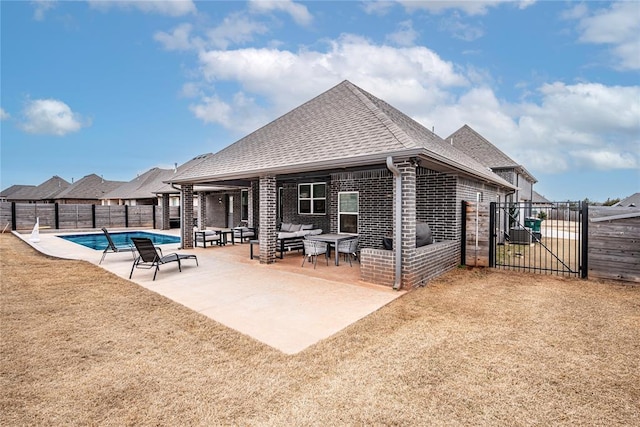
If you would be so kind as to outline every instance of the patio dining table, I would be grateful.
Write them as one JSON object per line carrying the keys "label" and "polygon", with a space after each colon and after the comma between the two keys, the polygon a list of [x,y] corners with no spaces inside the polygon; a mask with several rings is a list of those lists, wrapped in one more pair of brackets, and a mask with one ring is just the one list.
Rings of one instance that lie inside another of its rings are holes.
{"label": "patio dining table", "polygon": [[353,239],[358,237],[358,235],[352,234],[326,233],[328,234],[323,234],[306,236],[306,240],[312,240],[325,242],[329,243],[333,243],[335,246],[335,265],[338,266],[339,264],[339,259],[338,244],[342,241]]}

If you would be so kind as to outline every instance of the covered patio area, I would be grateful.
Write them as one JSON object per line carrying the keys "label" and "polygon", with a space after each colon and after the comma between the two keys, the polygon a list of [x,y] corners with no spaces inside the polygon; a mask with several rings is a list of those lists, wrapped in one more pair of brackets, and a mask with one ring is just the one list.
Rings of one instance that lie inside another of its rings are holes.
{"label": "covered patio area", "polygon": [[[319,262],[315,270],[308,262],[302,267],[302,255],[295,252],[287,253],[282,260],[270,265],[260,264],[259,259],[249,259],[249,244],[232,245],[190,249],[179,252],[194,254],[198,257],[199,266],[187,261],[183,265],[182,272],[178,272],[177,265],[163,265],[155,281],[151,270],[135,270],[131,281],[186,306],[212,319],[288,354],[295,354],[315,343],[332,335],[404,294],[387,287],[369,284],[360,280],[359,265],[341,261],[339,267],[332,263]],[[42,232],[38,243],[30,242],[28,234],[14,234],[44,254],[58,257],[84,260],[97,265],[103,253],[68,241],[56,236],[64,233]],[[130,253],[109,253],[99,267],[128,279],[133,260]],[[177,251],[178,244],[161,245],[164,254]],[[161,231],[166,234],[177,234],[179,230]]]}

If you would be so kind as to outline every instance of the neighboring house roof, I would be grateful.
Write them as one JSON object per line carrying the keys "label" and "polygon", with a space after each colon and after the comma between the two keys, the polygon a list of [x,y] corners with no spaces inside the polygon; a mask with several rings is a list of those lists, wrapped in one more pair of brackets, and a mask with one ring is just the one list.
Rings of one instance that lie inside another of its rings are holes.
{"label": "neighboring house roof", "polygon": [[138,176],[132,180],[105,194],[101,199],[110,199],[131,200],[157,198],[156,190],[163,185],[163,181],[172,175],[174,171],[170,169],[153,168],[143,174]]}
{"label": "neighboring house roof", "polygon": [[532,198],[532,203],[537,204],[544,204],[551,203],[551,201],[550,201],[535,191],[533,191]]}
{"label": "neighboring house roof", "polygon": [[618,207],[640,207],[640,193],[634,193],[634,194],[624,199],[613,205],[613,206]]}
{"label": "neighboring house roof", "polygon": [[535,183],[538,181],[524,167],[516,162],[493,144],[469,126],[466,124],[445,139],[448,143],[468,154],[493,170],[513,169],[527,177],[531,182]]}
{"label": "neighboring house roof", "polygon": [[59,176],[54,176],[37,186],[27,185],[9,187],[11,188],[16,187],[20,187],[18,190],[7,196],[5,196],[3,191],[3,197],[7,197],[8,200],[17,200],[40,201],[51,200],[55,199],[57,195],[69,187],[71,184]]}
{"label": "neighboring house roof", "polygon": [[171,183],[175,177],[177,177],[180,173],[184,172],[197,165],[214,155],[211,153],[204,153],[206,154],[201,154],[195,157],[183,164],[179,166],[175,169],[170,171],[154,191],[154,193],[161,194],[179,194],[180,191],[172,187]]}
{"label": "neighboring house roof", "polygon": [[29,190],[37,188],[35,185],[13,185],[0,192],[0,197],[5,198],[12,199],[16,199],[15,194],[25,193],[26,194]]}
{"label": "neighboring house roof", "polygon": [[97,200],[103,198],[105,194],[109,193],[125,183],[124,181],[111,181],[105,180],[95,174],[91,174],[86,176],[72,184],[66,189],[57,195],[55,199],[93,199]]}
{"label": "neighboring house roof", "polygon": [[173,180],[177,183],[202,183],[254,177],[264,174],[282,174],[384,163],[387,156],[415,157],[424,160],[424,166],[440,170],[460,172],[510,188],[516,188],[483,165],[450,145],[425,127],[388,104],[347,81],[343,82],[305,103],[178,175]]}

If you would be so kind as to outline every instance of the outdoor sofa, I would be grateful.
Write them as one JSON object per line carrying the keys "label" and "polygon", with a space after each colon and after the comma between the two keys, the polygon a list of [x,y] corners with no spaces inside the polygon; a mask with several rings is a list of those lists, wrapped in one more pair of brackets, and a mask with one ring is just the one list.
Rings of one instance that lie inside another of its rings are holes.
{"label": "outdoor sofa", "polygon": [[285,252],[296,251],[302,250],[304,254],[304,242],[305,236],[322,234],[323,230],[314,228],[313,224],[304,224],[282,223],[279,232],[278,231],[277,238],[276,250],[282,260]]}

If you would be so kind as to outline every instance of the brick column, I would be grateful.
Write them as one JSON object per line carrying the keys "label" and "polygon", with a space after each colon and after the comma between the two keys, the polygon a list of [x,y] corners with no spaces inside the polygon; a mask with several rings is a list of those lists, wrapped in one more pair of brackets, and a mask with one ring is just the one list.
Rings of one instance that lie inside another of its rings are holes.
{"label": "brick column", "polygon": [[416,244],[416,165],[408,161],[397,165],[401,175],[402,189],[402,240],[401,244],[402,252],[402,288],[409,289],[414,286],[416,279],[416,268],[415,264]]}
{"label": "brick column", "polygon": [[162,230],[170,230],[170,194],[163,194],[161,198],[162,202]]}
{"label": "brick column", "polygon": [[181,194],[182,220],[181,227],[182,249],[190,249],[194,247],[193,241],[194,237],[193,224],[193,184],[183,184]]}
{"label": "brick column", "polygon": [[203,230],[206,226],[207,222],[207,206],[206,202],[207,198],[207,194],[203,192],[199,192],[198,197],[198,207],[200,214],[200,223],[198,223],[198,228]]}
{"label": "brick column", "polygon": [[265,264],[275,263],[276,258],[276,218],[277,214],[276,195],[276,178],[273,176],[260,177],[259,188],[259,225],[260,257],[260,263]]}

